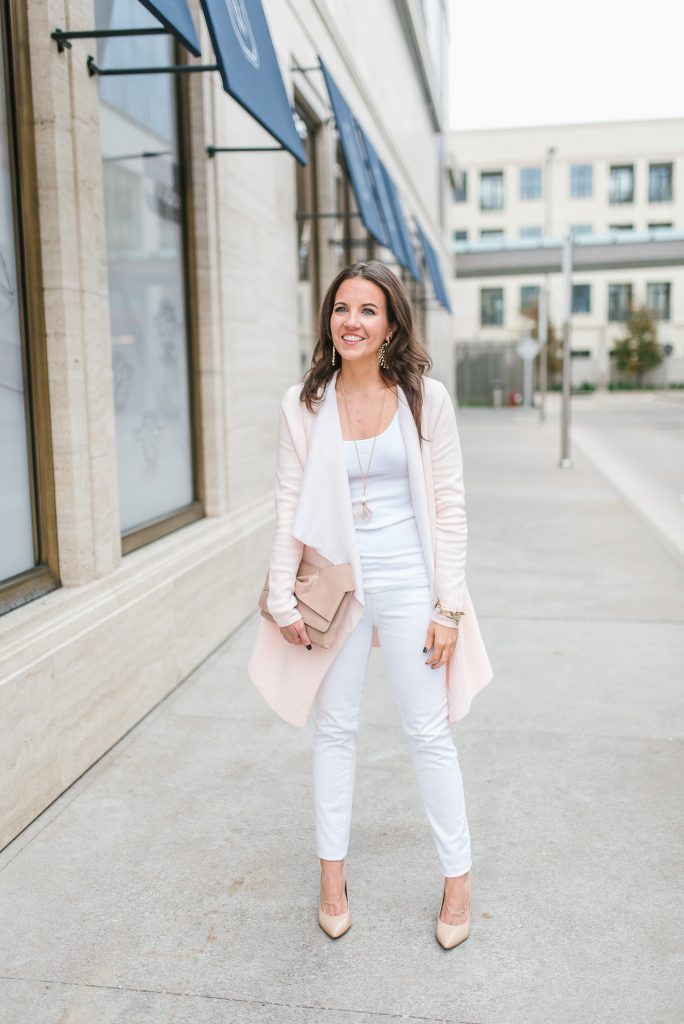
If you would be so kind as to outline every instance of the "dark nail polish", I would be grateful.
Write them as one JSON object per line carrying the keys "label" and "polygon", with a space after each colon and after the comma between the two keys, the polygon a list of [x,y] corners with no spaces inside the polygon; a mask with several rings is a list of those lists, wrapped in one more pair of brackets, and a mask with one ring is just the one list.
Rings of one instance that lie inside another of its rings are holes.
{"label": "dark nail polish", "polygon": [[424,647],[422,651],[422,653],[427,653],[427,647]]}
{"label": "dark nail polish", "polygon": [[310,644],[306,644],[307,650],[312,650],[312,645]]}

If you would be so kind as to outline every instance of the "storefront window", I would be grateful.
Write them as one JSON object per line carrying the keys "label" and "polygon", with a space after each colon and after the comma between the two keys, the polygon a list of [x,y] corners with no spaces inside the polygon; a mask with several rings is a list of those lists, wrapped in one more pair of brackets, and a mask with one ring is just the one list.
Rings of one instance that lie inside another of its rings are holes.
{"label": "storefront window", "polygon": [[33,527],[32,488],[29,455],[22,332],[17,266],[17,231],[14,213],[15,182],[10,151],[11,136],[3,45],[3,25],[0,17],[0,482],[0,580],[7,580],[35,566]]}
{"label": "storefront window", "polygon": [[319,265],[319,222],[316,216],[318,212],[317,147],[317,137],[318,125],[301,104],[295,106],[295,121],[298,133],[303,141],[308,162],[306,166],[296,164],[298,228],[298,277],[300,282],[308,282],[311,288],[314,307],[318,305],[319,285],[318,279]]}
{"label": "storefront window", "polygon": [[[187,309],[183,196],[181,187],[176,75],[156,74],[100,78],[100,122],[119,481],[122,532],[126,533],[179,512],[194,501],[194,486],[188,318]],[[168,35],[102,39],[98,45],[98,63],[103,67],[166,65],[176,63],[174,45]],[[135,0],[95,0],[97,29],[153,26],[157,24]]]}
{"label": "storefront window", "polygon": [[401,268],[400,276],[407,289],[413,310],[415,331],[419,341],[427,348],[428,344],[427,331],[427,290],[424,282],[417,282],[407,269]]}
{"label": "storefront window", "polygon": [[299,348],[302,374],[306,372],[311,360],[311,354],[315,345],[316,315],[320,299],[320,223],[317,217],[318,209],[317,146],[318,124],[301,102],[295,104],[295,122],[298,133],[303,142],[308,162],[306,166],[296,164],[297,214],[297,244],[298,288],[297,303]]}

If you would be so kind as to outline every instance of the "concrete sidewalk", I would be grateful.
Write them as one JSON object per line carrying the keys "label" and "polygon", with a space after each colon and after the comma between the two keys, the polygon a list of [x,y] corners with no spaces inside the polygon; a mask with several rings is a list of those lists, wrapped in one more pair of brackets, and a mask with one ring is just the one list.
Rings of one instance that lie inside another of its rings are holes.
{"label": "concrete sidewalk", "polygon": [[682,973],[682,681],[684,661],[684,572],[656,534],[585,457],[575,450],[573,470],[559,470],[556,411],[542,427],[534,411],[461,409],[458,413],[465,459],[470,538],[467,580],[496,675],[454,731],[463,771],[473,846],[473,926],[469,941],[447,953],[433,938],[443,883],[401,726],[384,675],[380,650],[372,653],[360,740],[348,879],[354,927],[335,943],[317,927],[319,868],[312,840],[311,723],[301,731],[276,718],[247,679],[245,667],[256,624],[255,616],[0,855],[0,1020],[9,1024],[262,1024],[378,1024],[394,1020],[496,1024],[678,1024],[684,1017]]}

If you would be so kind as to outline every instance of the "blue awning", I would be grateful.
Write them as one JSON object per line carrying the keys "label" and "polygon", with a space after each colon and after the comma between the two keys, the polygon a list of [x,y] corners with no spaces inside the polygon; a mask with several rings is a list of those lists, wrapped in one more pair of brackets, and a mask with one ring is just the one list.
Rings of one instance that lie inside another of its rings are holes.
{"label": "blue awning", "polygon": [[417,220],[415,220],[416,228],[424,254],[427,271],[432,282],[435,294],[438,300],[447,311],[452,312],[451,307],[436,253]]}
{"label": "blue awning", "polygon": [[304,166],[307,161],[302,141],[297,133],[287,93],[282,79],[261,0],[201,0],[225,90],[242,106]]}
{"label": "blue awning", "polygon": [[327,87],[345,160],[358,205],[362,221],[369,232],[382,246],[390,245],[375,198],[370,174],[360,142],[361,130],[354,118],[349,107],[320,56],[319,61]]}
{"label": "blue awning", "polygon": [[375,196],[377,207],[380,211],[385,231],[385,240],[383,244],[392,251],[401,265],[406,266],[403,243],[385,178],[383,165],[370,141],[364,131],[359,127],[359,132],[366,157]]}
{"label": "blue awning", "polygon": [[411,274],[418,283],[423,279],[416,256],[410,231],[404,216],[396,186],[383,164],[382,171],[386,187],[392,206],[395,222],[401,240],[402,256],[399,261]]}
{"label": "blue awning", "polygon": [[187,0],[144,0],[140,0],[143,6],[163,24],[179,41],[186,48],[196,57],[200,56],[200,45],[193,20],[188,7]]}

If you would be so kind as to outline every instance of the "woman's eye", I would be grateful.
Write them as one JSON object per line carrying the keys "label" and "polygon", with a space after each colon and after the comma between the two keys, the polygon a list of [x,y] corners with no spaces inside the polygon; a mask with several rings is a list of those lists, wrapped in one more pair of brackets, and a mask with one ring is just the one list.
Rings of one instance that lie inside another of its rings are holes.
{"label": "woman's eye", "polygon": [[368,313],[372,315],[374,314],[374,310],[371,308],[366,308],[362,311],[365,313]]}

